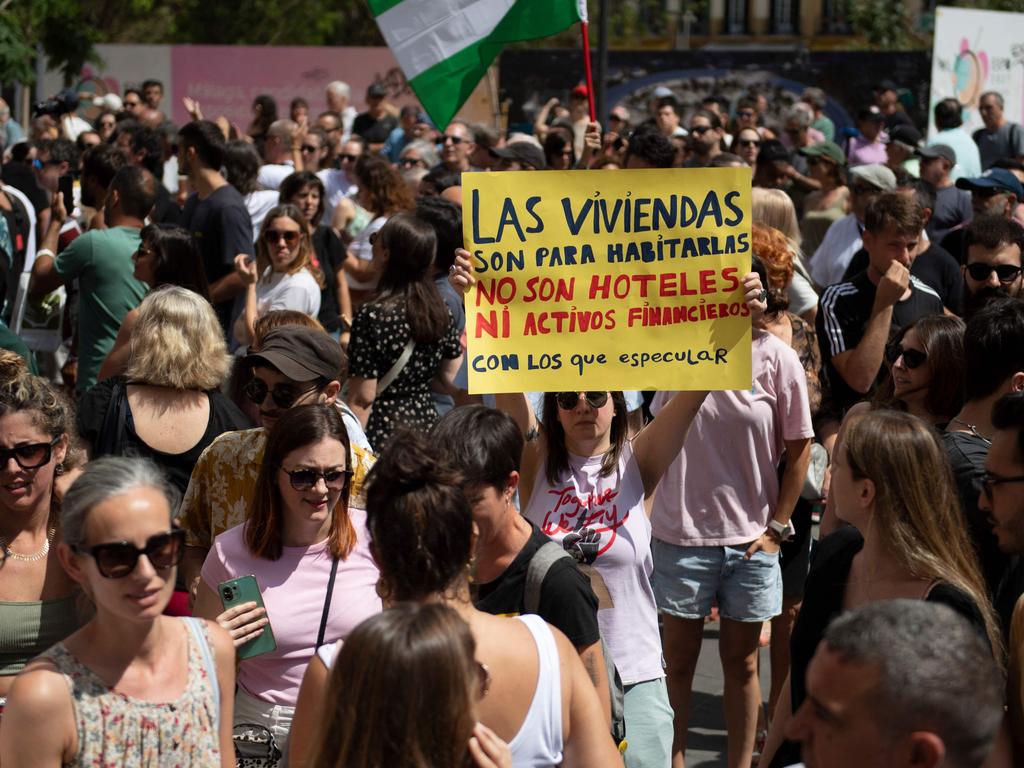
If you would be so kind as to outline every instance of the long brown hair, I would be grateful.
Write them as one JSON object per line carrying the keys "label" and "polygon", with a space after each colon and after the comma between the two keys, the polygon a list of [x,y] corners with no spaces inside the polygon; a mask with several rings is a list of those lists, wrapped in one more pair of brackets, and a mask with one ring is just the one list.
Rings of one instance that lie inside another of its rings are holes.
{"label": "long brown hair", "polygon": [[475,724],[475,700],[480,690],[474,638],[467,624],[452,609],[440,604],[405,604],[381,612],[361,623],[346,639],[333,666],[323,715],[314,745],[312,765],[318,768],[456,768],[467,764],[467,745]]}
{"label": "long brown hair", "polygon": [[319,268],[315,265],[315,254],[308,225],[298,208],[291,204],[282,204],[271,209],[263,220],[257,242],[257,267],[260,277],[271,264],[270,253],[264,237],[266,232],[274,221],[280,218],[287,218],[299,225],[300,233],[298,252],[287,268],[287,274],[293,275],[306,268],[314,278],[321,289],[325,287],[323,275]]}
{"label": "long brown hair", "polygon": [[[544,394],[542,413],[544,429],[546,457],[545,462],[546,477],[549,483],[554,484],[569,468],[569,457],[565,432],[559,420],[559,409],[556,399],[556,393],[549,393]],[[614,391],[610,393],[614,408],[610,438],[611,444],[602,461],[601,476],[608,476],[616,469],[621,452],[628,436],[628,415],[625,397],[621,391]]]}
{"label": "long brown hair", "polygon": [[940,581],[960,589],[972,598],[984,618],[987,634],[997,661],[1002,661],[1002,641],[995,614],[988,597],[978,560],[967,534],[967,526],[947,456],[935,431],[921,419],[899,411],[876,410],[852,421],[847,430],[844,443],[849,467],[854,478],[873,480],[875,497],[869,526],[873,527],[902,565],[918,578],[932,582]]}
{"label": "long brown hair", "polygon": [[388,255],[379,282],[380,295],[376,301],[404,303],[412,338],[419,344],[429,344],[441,340],[451,321],[450,313],[433,280],[432,274],[436,250],[436,233],[432,226],[410,213],[400,213],[390,218],[377,234]]}
{"label": "long brown hair", "polygon": [[[294,407],[284,412],[270,431],[255,489],[252,512],[244,527],[245,545],[254,556],[272,560],[280,559],[282,553],[283,519],[284,512],[278,485],[278,472],[285,457],[293,451],[329,439],[337,440],[344,448],[344,467],[351,472],[349,437],[337,406],[317,403]],[[348,514],[348,506],[351,478],[349,474],[349,482],[345,486],[334,510],[328,538],[330,551],[334,557],[344,559],[355,545],[355,531]]]}

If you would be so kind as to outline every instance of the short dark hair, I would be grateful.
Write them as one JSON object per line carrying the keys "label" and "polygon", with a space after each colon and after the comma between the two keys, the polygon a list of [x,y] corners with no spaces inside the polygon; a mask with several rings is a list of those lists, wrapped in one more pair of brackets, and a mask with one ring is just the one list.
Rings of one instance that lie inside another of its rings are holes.
{"label": "short dark hair", "polygon": [[929,731],[941,737],[946,749],[946,758],[951,768],[964,768],[981,765],[994,743],[1003,718],[1001,674],[983,635],[962,616],[946,605],[918,600],[902,599],[874,602],[839,616],[827,627],[822,645],[848,663],[870,666],[878,671],[877,684],[871,693],[873,716],[881,730],[899,738],[917,731]]}
{"label": "short dark hair", "polygon": [[1024,464],[1024,392],[1013,392],[1005,395],[996,402],[992,414],[992,422],[995,429],[1002,431],[1017,430],[1017,459],[1018,463]]}
{"label": "short dark hair", "polygon": [[913,190],[915,202],[921,210],[926,209],[933,212],[935,211],[937,192],[935,185],[924,179],[912,177],[899,185],[899,189],[904,189]]}
{"label": "short dark hair", "polygon": [[433,185],[437,192],[439,194],[449,187],[454,187],[461,186],[461,172],[453,171],[442,165],[438,165],[427,173],[420,182]]}
{"label": "short dark hair", "polygon": [[88,177],[96,180],[97,184],[104,189],[108,188],[119,170],[131,162],[120,147],[108,144],[100,144],[91,148],[84,153],[82,159],[82,179]]}
{"label": "short dark hair", "polygon": [[150,247],[154,254],[154,263],[153,268],[154,280],[151,290],[169,284],[179,286],[195,292],[205,299],[210,300],[209,286],[202,257],[190,232],[180,226],[171,224],[151,223],[144,227],[140,234],[140,241]]}
{"label": "short dark hair", "polygon": [[945,130],[959,127],[963,124],[962,115],[962,107],[959,101],[953,98],[947,98],[939,101],[935,106],[933,110],[936,128],[940,130]]}
{"label": "short dark hair", "polygon": [[993,394],[1015,372],[1024,371],[1024,301],[1006,296],[994,296],[968,320],[964,338],[966,369],[965,395],[968,400],[980,400]]}
{"label": "short dark hair", "polygon": [[163,155],[162,144],[159,134],[154,129],[140,125],[132,132],[130,145],[133,153],[145,152],[144,156],[140,164],[158,178],[162,175],[163,163]]}
{"label": "short dark hair", "polygon": [[462,488],[462,479],[458,471],[432,447],[421,433],[401,427],[392,437],[376,461],[365,482],[367,525],[384,592],[394,601],[418,600],[447,591],[465,573],[472,554],[472,523],[471,506]]}
{"label": "short dark hair", "polygon": [[80,155],[77,147],[74,142],[63,138],[59,138],[41,142],[38,147],[40,152],[48,152],[52,163],[68,162],[69,172],[74,172],[78,167]]}
{"label": "short dark hair", "polygon": [[992,250],[1004,245],[1017,244],[1024,256],[1024,229],[1013,220],[998,214],[986,214],[974,218],[967,227],[964,239],[963,253],[965,264],[968,257],[968,248],[973,245],[978,245],[988,250]]}
{"label": "short dark hair", "polygon": [[727,152],[721,152],[710,161],[709,167],[715,168],[718,167],[732,167],[738,164],[745,166],[747,165],[746,161],[742,158],[735,154]]}
{"label": "short dark hair", "polygon": [[205,167],[210,169],[219,170],[224,163],[225,139],[220,129],[214,122],[207,120],[191,121],[181,128],[178,133],[181,146],[195,149],[199,162]]}
{"label": "short dark hair", "polygon": [[669,106],[678,115],[681,117],[678,100],[673,96],[669,96],[658,99],[656,106],[659,111],[662,107]]}
{"label": "short dark hair", "polygon": [[519,471],[524,442],[522,432],[511,417],[501,411],[481,405],[469,405],[452,410],[438,421],[431,432],[432,443],[445,453],[448,460],[455,466],[459,467],[463,477],[463,489],[471,489],[477,486],[489,486],[501,491],[505,489],[510,473]]}
{"label": "short dark hair", "polygon": [[911,234],[918,235],[922,227],[922,214],[916,201],[896,192],[883,192],[870,202],[865,212],[864,230],[876,234],[891,228],[902,234]]}
{"label": "short dark hair", "polygon": [[141,88],[144,90],[149,87],[154,86],[158,86],[163,92],[164,86],[162,82],[156,79],[147,79],[143,81]]}
{"label": "short dark hair", "polygon": [[437,247],[434,263],[435,271],[445,273],[453,263],[455,249],[464,247],[461,208],[450,201],[437,196],[424,196],[417,199],[415,213],[416,217],[428,223],[434,228],[437,239]]}
{"label": "short dark hair", "polygon": [[141,219],[145,219],[152,210],[155,201],[156,179],[150,172],[139,166],[127,165],[118,170],[111,181],[109,189],[118,192],[120,200],[120,208],[126,215]]}
{"label": "short dark hair", "polygon": [[142,99],[143,95],[141,86],[134,84],[128,84],[124,88],[123,93],[124,97],[131,93],[135,94]]}
{"label": "short dark hair", "polygon": [[630,136],[624,164],[628,165],[630,158],[635,157],[639,158],[654,168],[671,168],[674,161],[676,149],[672,142],[653,126],[643,126],[636,129]]}
{"label": "short dark hair", "polygon": [[259,190],[258,177],[260,164],[260,158],[254,146],[249,142],[239,139],[230,141],[225,144],[223,155],[223,167],[227,181],[244,196]]}
{"label": "short dark hair", "polygon": [[989,97],[993,97],[1001,108],[1005,107],[1004,99],[1001,93],[997,91],[991,91],[991,90],[982,93],[979,97],[979,102]]}

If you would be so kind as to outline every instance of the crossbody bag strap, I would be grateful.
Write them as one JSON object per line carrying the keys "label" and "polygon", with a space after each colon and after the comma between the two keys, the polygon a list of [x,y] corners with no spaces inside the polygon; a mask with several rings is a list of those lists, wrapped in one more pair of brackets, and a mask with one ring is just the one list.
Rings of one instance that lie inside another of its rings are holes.
{"label": "crossbody bag strap", "polygon": [[332,558],[332,565],[326,593],[322,613],[317,640],[315,648],[322,646],[324,641],[335,580],[338,566],[338,558]]}
{"label": "crossbody bag strap", "polygon": [[415,340],[410,338],[404,347],[399,357],[393,365],[377,383],[375,395],[378,397],[389,387],[402,371],[412,356],[415,346]]}

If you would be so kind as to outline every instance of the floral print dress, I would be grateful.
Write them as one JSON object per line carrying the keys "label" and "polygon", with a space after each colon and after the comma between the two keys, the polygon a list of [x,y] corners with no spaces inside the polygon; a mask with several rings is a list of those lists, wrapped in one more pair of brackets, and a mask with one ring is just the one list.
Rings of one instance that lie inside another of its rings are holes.
{"label": "floral print dress", "polygon": [[146,702],[113,691],[93,672],[79,661],[60,642],[43,654],[67,680],[71,691],[77,727],[78,753],[70,765],[76,768],[184,768],[203,766],[207,768],[221,765],[219,735],[219,691],[206,624],[198,620],[184,619],[188,624],[188,681],[184,693],[173,703]]}

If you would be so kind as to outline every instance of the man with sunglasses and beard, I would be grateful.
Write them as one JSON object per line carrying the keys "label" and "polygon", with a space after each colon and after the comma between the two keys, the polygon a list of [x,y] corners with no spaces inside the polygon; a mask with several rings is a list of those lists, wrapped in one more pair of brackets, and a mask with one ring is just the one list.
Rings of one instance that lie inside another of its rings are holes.
{"label": "man with sunglasses and beard", "polygon": [[1024,297],[1024,277],[1022,273],[1022,253],[1024,242],[1024,230],[1012,220],[1000,215],[982,215],[973,220],[966,230],[964,240],[965,262],[961,268],[963,274],[966,312],[969,317],[995,296],[1006,295],[1016,298]]}
{"label": "man with sunglasses and beard", "polygon": [[253,376],[245,388],[245,396],[259,407],[260,428],[222,434],[204,451],[197,462],[177,516],[187,533],[182,572],[193,599],[198,578],[207,553],[217,535],[245,521],[252,506],[252,498],[269,431],[282,413],[296,406],[317,402],[336,405],[341,412],[351,443],[353,473],[350,505],[363,509],[362,483],[374,460],[367,439],[357,418],[338,397],[347,373],[347,358],[338,343],[323,331],[300,326],[290,325],[268,331],[258,348],[241,361],[240,366],[252,369]]}

